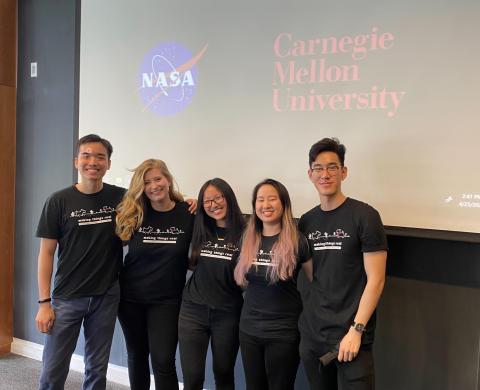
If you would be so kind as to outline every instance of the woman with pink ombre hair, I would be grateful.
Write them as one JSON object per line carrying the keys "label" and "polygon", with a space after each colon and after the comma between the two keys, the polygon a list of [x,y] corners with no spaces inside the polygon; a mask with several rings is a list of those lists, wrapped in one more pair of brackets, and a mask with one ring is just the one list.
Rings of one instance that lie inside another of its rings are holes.
{"label": "woman with pink ombre hair", "polygon": [[240,345],[246,380],[247,390],[293,390],[299,362],[299,333],[297,323],[302,307],[300,295],[296,287],[297,276],[302,267],[311,281],[312,267],[307,241],[298,230],[292,214],[290,197],[286,188],[278,181],[271,179],[265,179],[254,188],[252,201],[253,211],[243,236],[240,257],[234,272],[235,282],[246,289],[240,321]]}

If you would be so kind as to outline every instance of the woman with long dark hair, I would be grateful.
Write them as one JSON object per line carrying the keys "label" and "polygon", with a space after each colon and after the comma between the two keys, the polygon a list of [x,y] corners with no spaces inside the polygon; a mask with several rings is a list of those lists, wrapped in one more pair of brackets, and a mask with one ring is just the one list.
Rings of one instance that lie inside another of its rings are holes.
{"label": "woman with long dark hair", "polygon": [[298,230],[292,214],[290,198],[287,189],[278,181],[271,179],[265,179],[254,188],[252,200],[253,211],[242,239],[241,252],[234,274],[236,282],[246,289],[245,300],[241,315],[240,326],[240,345],[246,380],[247,390],[293,390],[299,362],[299,333],[297,323],[302,307],[300,295],[296,287],[297,276],[301,267],[307,272],[307,279],[311,280],[312,266],[307,241]]}
{"label": "woman with long dark hair", "polygon": [[175,364],[175,356],[177,344],[178,320],[182,291],[185,283],[188,264],[188,254],[192,233],[194,216],[189,212],[189,206],[176,188],[174,180],[165,163],[160,160],[150,159],[145,161],[135,169],[129,188],[118,207],[116,221],[116,233],[129,246],[120,277],[121,297],[118,316],[125,336],[128,356],[128,367],[131,390],[148,390],[150,386],[150,377],[149,356],[151,361],[156,389],[169,390],[178,390],[178,382]]}
{"label": "woman with long dark hair", "polygon": [[233,190],[223,179],[215,178],[203,184],[198,196],[199,205],[195,221],[192,243],[191,266],[194,270],[184,290],[179,320],[179,344],[185,390],[203,389],[206,356],[209,342],[211,345],[214,376],[217,390],[234,389],[234,368],[239,346],[238,333],[239,318],[243,300],[241,290],[234,281],[233,272],[239,252],[239,240],[245,223]]}

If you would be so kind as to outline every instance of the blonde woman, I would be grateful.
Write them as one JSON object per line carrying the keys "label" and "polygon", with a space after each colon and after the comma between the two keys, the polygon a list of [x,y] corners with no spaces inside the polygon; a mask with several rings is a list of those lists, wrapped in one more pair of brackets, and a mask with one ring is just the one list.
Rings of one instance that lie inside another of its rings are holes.
{"label": "blonde woman", "polygon": [[128,246],[128,250],[120,276],[121,298],[118,315],[125,337],[128,356],[128,366],[131,389],[146,390],[150,388],[149,356],[151,360],[156,389],[178,389],[178,379],[176,374],[175,357],[177,342],[177,324],[182,292],[184,286],[188,264],[188,252],[191,239],[194,217],[189,211],[189,206],[178,191],[172,176],[164,162],[160,160],[148,159],[135,168],[129,188],[118,207],[116,221],[116,233]]}
{"label": "blonde woman", "polygon": [[307,272],[307,279],[311,280],[312,266],[306,239],[298,231],[292,215],[290,198],[287,189],[279,182],[272,179],[265,179],[254,188],[252,201],[253,211],[243,236],[240,257],[234,273],[235,281],[246,289],[240,321],[240,345],[246,380],[247,390],[293,390],[299,362],[299,334],[297,324],[302,307],[300,295],[296,287],[296,280],[301,266]]}

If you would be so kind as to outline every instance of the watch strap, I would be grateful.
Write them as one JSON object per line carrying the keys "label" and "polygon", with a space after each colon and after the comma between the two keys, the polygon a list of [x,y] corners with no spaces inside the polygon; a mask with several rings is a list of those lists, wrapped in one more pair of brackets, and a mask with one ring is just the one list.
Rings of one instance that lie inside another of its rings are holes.
{"label": "watch strap", "polygon": [[362,333],[366,332],[366,325],[364,324],[353,321],[351,326],[358,332]]}

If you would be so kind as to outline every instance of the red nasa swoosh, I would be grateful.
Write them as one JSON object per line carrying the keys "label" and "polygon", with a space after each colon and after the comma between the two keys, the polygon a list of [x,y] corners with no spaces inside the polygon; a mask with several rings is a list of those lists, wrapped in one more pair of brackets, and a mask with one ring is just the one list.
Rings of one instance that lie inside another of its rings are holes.
{"label": "red nasa swoosh", "polygon": [[181,65],[175,69],[177,72],[184,72],[192,68],[203,56],[207,49],[208,45],[207,43],[200,52],[195,56],[185,63]]}

